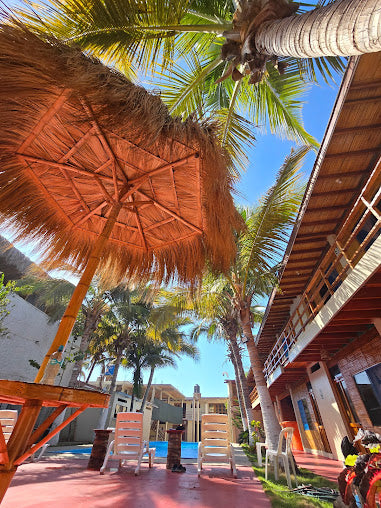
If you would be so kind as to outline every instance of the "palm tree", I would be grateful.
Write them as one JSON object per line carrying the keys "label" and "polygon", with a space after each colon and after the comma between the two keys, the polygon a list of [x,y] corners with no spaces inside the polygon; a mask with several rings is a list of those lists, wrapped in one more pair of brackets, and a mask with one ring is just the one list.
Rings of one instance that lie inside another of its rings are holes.
{"label": "palm tree", "polygon": [[[229,357],[233,364],[236,376],[237,391],[244,431],[250,427],[250,422],[254,419],[250,401],[248,385],[242,362],[240,349],[237,342],[237,338],[239,331],[239,325],[236,314],[235,308],[232,304],[232,296],[229,292],[229,288],[222,278],[216,278],[211,274],[207,274],[202,282],[201,286],[196,293],[179,288],[172,292],[170,297],[172,302],[179,311],[187,312],[201,320],[192,330],[191,335],[195,340],[202,334],[206,334],[209,340],[214,339],[218,340],[223,339],[227,342],[230,353]],[[252,436],[250,432],[248,437],[252,442]]]}
{"label": "palm tree", "polygon": [[100,384],[100,388],[102,388],[102,383],[103,375],[106,369],[106,365],[108,361],[107,352],[107,346],[95,332],[89,343],[88,350],[89,364],[89,370],[85,382],[88,383],[96,366],[101,366]]}
{"label": "palm tree", "polygon": [[118,374],[123,359],[127,357],[134,342],[137,341],[147,325],[147,321],[150,310],[149,305],[141,299],[141,294],[140,289],[121,288],[113,292],[111,304],[109,310],[102,318],[97,329],[97,334],[100,340],[105,344],[107,351],[109,357],[113,359],[113,364],[114,368],[109,389],[109,393],[114,393]]}
{"label": "palm tree", "polygon": [[[300,120],[300,96],[306,85],[300,77],[316,80],[316,74],[321,73],[325,79],[332,78],[332,71],[343,71],[343,63],[341,58],[381,50],[378,0],[316,0],[311,5],[303,4],[301,8],[291,0],[106,0],[51,0],[32,12],[29,8],[20,14],[29,25],[44,35],[53,34],[69,42],[74,42],[86,50],[112,63],[130,77],[152,70],[159,63],[160,69],[171,70],[164,97],[174,114],[203,116],[212,113],[218,118],[221,141],[239,163],[245,163],[245,145],[252,143],[254,126],[269,124],[271,130],[306,143],[314,143],[313,138],[306,133]],[[174,61],[181,62],[180,66],[173,66]]]}
{"label": "palm tree", "polygon": [[148,344],[150,344],[148,353],[146,356],[144,366],[150,369],[150,373],[141,405],[140,411],[143,412],[145,407],[152,382],[155,370],[162,367],[171,366],[176,367],[175,359],[184,355],[189,357],[196,361],[199,359],[199,351],[197,347],[185,338],[184,334],[179,331],[177,326],[169,326],[167,330],[162,335],[162,340],[159,342],[151,340]]}
{"label": "palm tree", "polygon": [[278,439],[280,429],[263,372],[263,365],[258,353],[252,331],[253,321],[253,305],[257,299],[269,294],[277,279],[278,263],[286,243],[299,208],[302,195],[302,189],[298,182],[299,177],[298,172],[304,157],[308,151],[308,147],[302,147],[289,155],[280,170],[275,183],[260,201],[255,208],[241,211],[248,228],[237,239],[237,255],[235,263],[232,267],[229,274],[219,277],[218,282],[222,285],[228,285],[230,290],[227,295],[231,294],[231,301],[239,318],[247,348],[261,406],[264,428],[269,446],[275,449]]}
{"label": "palm tree", "polygon": [[[322,73],[325,79],[333,78],[333,72],[344,70],[344,62],[335,56],[314,60],[302,60],[288,57],[282,62],[266,58],[262,66],[261,81],[255,86],[250,86],[251,75],[251,60],[243,61],[239,53],[233,56],[224,44],[225,36],[237,38],[236,32],[242,32],[249,19],[247,11],[250,5],[250,16],[254,16],[259,5],[267,4],[261,0],[250,1],[183,0],[175,1],[163,0],[107,0],[80,1],[68,0],[53,0],[41,9],[37,9],[35,14],[26,9],[22,16],[25,21],[43,36],[52,34],[68,42],[74,42],[87,51],[111,63],[133,79],[137,74],[146,76],[148,72],[155,71],[153,85],[160,88],[162,99],[167,103],[171,113],[187,118],[190,114],[201,119],[213,116],[217,121],[217,130],[222,144],[231,154],[236,163],[241,167],[247,164],[247,149],[254,141],[255,129],[269,127],[271,131],[302,143],[316,145],[316,141],[304,129],[301,119],[302,97],[307,87],[306,79],[316,80],[317,73]],[[229,40],[228,46],[240,43]],[[231,74],[234,80],[224,79]],[[159,69],[163,72],[160,76],[156,73]]]}
{"label": "palm tree", "polygon": [[[69,382],[70,387],[76,386],[88,348],[91,339],[102,316],[107,310],[110,295],[110,291],[101,286],[94,280],[87,293],[83,302],[77,319],[73,329],[73,334],[75,338],[81,338],[78,350],[74,356],[74,364]],[[33,303],[44,311],[49,316],[51,323],[61,319],[69,302],[75,286],[71,283],[64,279],[46,278],[38,278],[31,276],[27,276],[18,283],[25,285],[21,292],[22,295],[32,299]]]}

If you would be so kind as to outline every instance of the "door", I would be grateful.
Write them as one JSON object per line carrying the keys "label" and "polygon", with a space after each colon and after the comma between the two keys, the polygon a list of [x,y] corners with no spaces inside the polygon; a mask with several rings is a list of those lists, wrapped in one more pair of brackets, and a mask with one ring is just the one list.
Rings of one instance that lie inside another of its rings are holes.
{"label": "door", "polygon": [[324,363],[320,362],[308,369],[309,376],[312,388],[325,430],[330,447],[334,458],[338,460],[342,460],[343,456],[341,452],[341,441],[347,434],[346,428],[330,382],[329,374]]}

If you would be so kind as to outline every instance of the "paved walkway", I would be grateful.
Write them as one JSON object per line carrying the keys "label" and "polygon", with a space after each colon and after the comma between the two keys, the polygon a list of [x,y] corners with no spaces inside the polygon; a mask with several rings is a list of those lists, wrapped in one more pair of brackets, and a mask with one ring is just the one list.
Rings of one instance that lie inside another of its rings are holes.
{"label": "paved walkway", "polygon": [[195,464],[186,464],[187,471],[181,474],[167,471],[163,463],[156,464],[151,471],[144,462],[139,476],[135,478],[132,464],[121,471],[108,472],[103,476],[96,472],[86,470],[87,460],[59,458],[44,458],[41,462],[22,465],[17,472],[2,504],[2,508],[57,508],[82,507],[101,508],[105,507],[120,508],[191,508],[221,508],[228,507],[251,508],[270,508],[271,505],[241,449],[237,449],[238,479],[232,478],[229,465],[206,466],[200,478],[197,475],[197,468]]}
{"label": "paved walkway", "polygon": [[295,459],[299,467],[305,468],[336,483],[339,474],[343,468],[343,463],[339,461],[308,453],[300,452],[294,452]]}

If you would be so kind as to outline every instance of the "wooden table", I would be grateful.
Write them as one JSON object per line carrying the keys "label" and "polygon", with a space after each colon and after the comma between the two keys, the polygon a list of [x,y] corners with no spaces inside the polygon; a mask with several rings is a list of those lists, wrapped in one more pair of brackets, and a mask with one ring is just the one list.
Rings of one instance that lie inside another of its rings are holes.
{"label": "wooden table", "polygon": [[[90,407],[107,408],[109,401],[110,395],[95,391],[16,381],[0,380],[0,402],[10,404],[21,405],[22,409],[7,445],[0,425],[0,504],[19,465],[21,464],[86,409]],[[58,416],[67,408],[76,408],[76,411],[39,441],[40,436],[47,430]],[[34,430],[35,423],[42,407],[55,407],[56,409]]]}

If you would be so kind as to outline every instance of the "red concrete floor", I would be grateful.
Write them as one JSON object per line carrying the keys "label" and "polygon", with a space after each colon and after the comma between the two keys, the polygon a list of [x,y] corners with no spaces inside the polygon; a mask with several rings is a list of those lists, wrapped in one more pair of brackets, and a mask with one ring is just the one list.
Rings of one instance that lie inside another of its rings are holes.
{"label": "red concrete floor", "polygon": [[308,469],[313,472],[330,480],[336,482],[339,474],[343,468],[343,463],[339,461],[308,453],[300,452],[294,452],[294,456],[297,463],[299,467]]}
{"label": "red concrete floor", "polygon": [[1,506],[5,508],[61,508],[82,507],[101,508],[105,507],[120,508],[182,508],[186,507],[199,508],[271,508],[270,504],[251,468],[239,466],[237,479],[232,478],[229,467],[207,466],[199,479],[195,464],[186,464],[186,473],[173,473],[165,469],[165,464],[155,464],[153,469],[149,469],[147,464],[143,464],[140,475],[135,478],[132,465],[127,466],[120,472],[107,472],[103,477],[97,472],[86,470],[87,461],[75,459],[67,460],[49,460],[22,465],[17,472]]}

